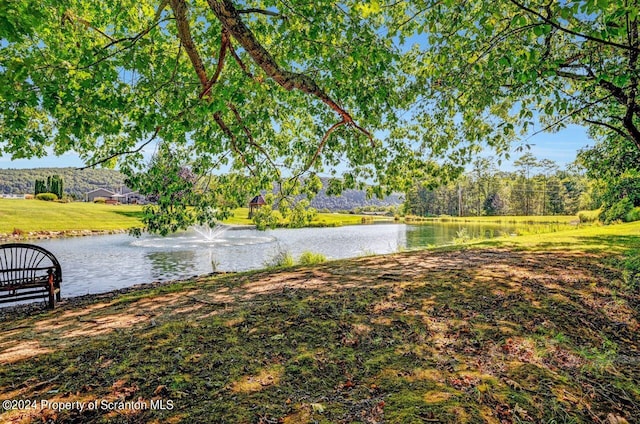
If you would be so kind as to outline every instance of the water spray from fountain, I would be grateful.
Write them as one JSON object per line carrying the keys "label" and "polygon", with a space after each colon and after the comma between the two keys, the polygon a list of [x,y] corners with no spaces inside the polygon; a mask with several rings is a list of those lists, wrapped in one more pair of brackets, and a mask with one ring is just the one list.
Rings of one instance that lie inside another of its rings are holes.
{"label": "water spray from fountain", "polygon": [[213,227],[206,225],[195,225],[191,227],[194,231],[204,238],[207,241],[213,241],[219,238],[223,233],[227,231],[228,227],[222,224],[216,223]]}

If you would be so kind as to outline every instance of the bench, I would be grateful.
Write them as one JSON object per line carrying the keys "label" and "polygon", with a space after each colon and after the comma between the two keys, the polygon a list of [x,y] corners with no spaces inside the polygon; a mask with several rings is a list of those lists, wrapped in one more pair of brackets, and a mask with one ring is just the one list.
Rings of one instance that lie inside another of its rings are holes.
{"label": "bench", "polygon": [[43,299],[48,300],[48,307],[54,309],[56,301],[61,301],[60,287],[62,276],[60,264],[53,254],[45,249],[35,245],[19,243],[0,244],[0,303],[34,299]]}

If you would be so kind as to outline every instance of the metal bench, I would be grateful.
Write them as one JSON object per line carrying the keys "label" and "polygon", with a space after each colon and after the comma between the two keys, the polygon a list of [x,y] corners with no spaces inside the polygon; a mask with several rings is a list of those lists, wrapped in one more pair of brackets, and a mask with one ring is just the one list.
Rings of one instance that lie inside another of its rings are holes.
{"label": "metal bench", "polygon": [[62,276],[60,264],[53,254],[45,249],[35,245],[20,243],[9,243],[0,245],[0,303],[34,299],[48,299],[48,307],[54,309],[56,301],[61,301],[60,287]]}

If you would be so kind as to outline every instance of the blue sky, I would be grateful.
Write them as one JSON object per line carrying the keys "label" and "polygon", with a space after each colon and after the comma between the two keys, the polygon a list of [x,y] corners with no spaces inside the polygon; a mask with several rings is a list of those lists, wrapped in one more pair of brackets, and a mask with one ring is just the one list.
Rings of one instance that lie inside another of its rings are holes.
{"label": "blue sky", "polygon": [[[556,133],[540,133],[528,139],[527,143],[531,145],[530,152],[539,159],[549,159],[555,161],[562,168],[574,161],[578,150],[588,145],[592,145],[593,141],[589,139],[585,127],[572,125]],[[60,156],[52,156],[43,158],[18,160],[12,161],[8,156],[0,156],[0,169],[15,168],[67,167],[81,167],[85,165],[73,152]],[[504,161],[500,169],[507,171],[512,170],[511,162],[519,158],[525,152],[512,152],[510,161]],[[492,151],[486,151],[484,155],[493,156]]]}

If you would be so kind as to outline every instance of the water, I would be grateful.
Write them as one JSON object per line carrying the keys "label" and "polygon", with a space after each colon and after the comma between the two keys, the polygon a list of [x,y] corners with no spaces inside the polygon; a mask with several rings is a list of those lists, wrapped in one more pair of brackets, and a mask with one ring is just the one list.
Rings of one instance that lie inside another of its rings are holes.
{"label": "water", "polygon": [[63,275],[62,292],[63,298],[104,292],[131,286],[136,284],[184,278],[220,271],[240,271],[262,268],[280,252],[287,251],[297,259],[302,252],[309,251],[323,254],[329,259],[349,258],[371,254],[382,254],[434,245],[450,244],[461,232],[470,237],[491,237],[513,232],[513,227],[504,227],[494,224],[473,225],[448,223],[421,225],[387,224],[350,226],[331,228],[280,229],[263,232],[251,229],[233,229],[226,227],[216,227],[211,230],[200,228],[168,237],[148,235],[138,238],[124,234],[88,237],[53,239],[34,242],[52,252],[61,263]]}

